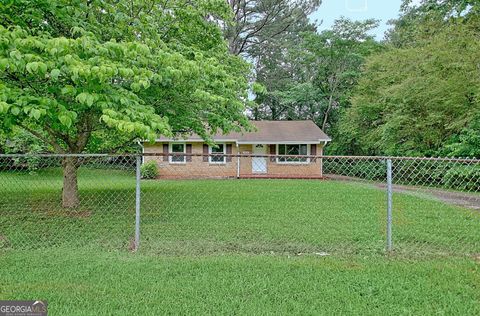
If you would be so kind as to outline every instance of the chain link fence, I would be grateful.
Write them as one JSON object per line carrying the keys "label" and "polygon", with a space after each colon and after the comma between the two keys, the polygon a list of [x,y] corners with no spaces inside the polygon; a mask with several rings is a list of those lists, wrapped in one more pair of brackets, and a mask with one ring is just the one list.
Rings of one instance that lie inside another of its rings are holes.
{"label": "chain link fence", "polygon": [[145,154],[141,155],[0,155],[0,249],[26,249],[46,247],[99,247],[109,250],[138,250],[149,253],[167,255],[204,255],[214,253],[279,254],[286,255],[340,255],[392,253],[402,255],[479,255],[480,248],[480,161],[473,159],[313,156],[296,156],[201,154]]}

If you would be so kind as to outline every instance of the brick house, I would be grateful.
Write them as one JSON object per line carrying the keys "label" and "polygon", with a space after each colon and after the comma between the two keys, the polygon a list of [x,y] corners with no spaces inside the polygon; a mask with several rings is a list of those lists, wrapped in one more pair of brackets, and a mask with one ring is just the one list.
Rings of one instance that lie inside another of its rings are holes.
{"label": "brick house", "polygon": [[[294,156],[315,156],[322,155],[324,146],[331,140],[313,121],[251,121],[257,131],[242,133],[231,133],[224,135],[216,135],[212,138],[217,146],[211,146],[207,144],[197,135],[192,135],[184,139],[159,137],[154,144],[148,143],[142,143],[143,153],[161,153],[165,156],[145,156],[144,161],[155,160],[159,169],[160,177],[170,178],[217,177],[260,178],[264,177],[295,178],[322,178],[322,160],[308,157],[290,157]],[[227,156],[237,154],[241,156]]]}

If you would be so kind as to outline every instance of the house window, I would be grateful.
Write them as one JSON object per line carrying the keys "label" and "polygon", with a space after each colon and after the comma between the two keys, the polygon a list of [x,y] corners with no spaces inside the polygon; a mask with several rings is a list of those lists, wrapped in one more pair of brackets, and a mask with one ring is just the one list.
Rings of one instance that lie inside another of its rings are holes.
{"label": "house window", "polygon": [[172,163],[185,163],[186,161],[186,156],[182,155],[176,155],[179,154],[185,154],[186,152],[186,147],[184,143],[171,143],[170,146],[170,153],[172,153],[173,154],[169,156],[169,162]]}
{"label": "house window", "polygon": [[281,144],[277,146],[277,156],[288,156],[286,157],[278,157],[277,160],[278,163],[309,163],[309,158],[293,157],[287,157],[290,156],[296,156],[309,155],[309,149],[307,144],[295,144],[293,145]]}
{"label": "house window", "polygon": [[[209,146],[210,154],[225,154],[225,150],[226,148],[225,144],[217,144],[217,147]],[[209,156],[209,163],[217,163],[222,164],[226,162],[225,156],[217,155],[213,156]]]}

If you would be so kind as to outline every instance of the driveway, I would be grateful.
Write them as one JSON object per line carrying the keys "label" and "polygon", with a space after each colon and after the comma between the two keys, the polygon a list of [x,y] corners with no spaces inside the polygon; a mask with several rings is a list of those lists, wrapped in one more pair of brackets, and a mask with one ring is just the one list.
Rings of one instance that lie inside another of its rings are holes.
{"label": "driveway", "polygon": [[[418,186],[400,185],[394,184],[393,189],[394,193],[402,193],[413,194],[433,198],[452,205],[463,207],[480,211],[480,193],[473,193],[449,190],[431,187]],[[362,182],[366,182],[370,183],[376,187],[382,189],[386,189],[386,184],[384,183],[367,181],[359,178],[330,174],[325,174],[326,179],[341,181]]]}

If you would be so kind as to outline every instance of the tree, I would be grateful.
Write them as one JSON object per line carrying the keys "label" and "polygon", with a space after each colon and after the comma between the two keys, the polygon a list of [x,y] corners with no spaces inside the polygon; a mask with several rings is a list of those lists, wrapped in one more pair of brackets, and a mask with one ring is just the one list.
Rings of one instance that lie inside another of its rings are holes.
{"label": "tree", "polygon": [[321,95],[325,105],[321,116],[321,128],[325,130],[333,125],[330,119],[333,111],[343,109],[349,106],[349,97],[352,90],[361,74],[361,66],[363,65],[365,57],[380,49],[380,45],[369,32],[378,26],[378,21],[372,19],[364,21],[352,21],[348,19],[342,18],[334,22],[332,30],[323,31],[320,35],[311,34],[307,37],[304,46],[308,54],[305,61],[310,67],[315,67],[315,72],[314,83]]}
{"label": "tree", "polygon": [[337,20],[331,30],[324,31],[319,34],[313,31],[303,32],[281,48],[273,47],[270,53],[259,59],[260,68],[256,79],[265,86],[267,91],[261,94],[257,100],[260,105],[252,112],[258,117],[276,119],[310,119],[328,133],[335,133],[335,127],[338,117],[342,110],[348,107],[350,95],[361,74],[361,70],[365,57],[381,49],[381,46],[368,32],[377,26],[377,22],[373,20],[355,22],[342,18]]}
{"label": "tree", "polygon": [[272,41],[286,33],[290,32],[298,26],[298,22],[306,20],[311,13],[319,7],[321,0],[226,0],[234,14],[233,23],[224,24],[224,33],[229,43],[229,49],[234,54],[243,54],[249,57],[260,55],[252,53],[253,47],[259,52],[261,46],[268,45],[267,41]]}
{"label": "tree", "polygon": [[[478,19],[460,20],[449,23],[431,37],[424,39],[417,39],[415,45],[407,48],[394,48],[370,58],[366,65],[364,74],[352,99],[352,106],[342,120],[341,129],[344,137],[341,141],[355,154],[424,155],[430,156],[450,153],[449,144],[456,143],[455,147],[459,148],[458,142],[469,138],[473,144],[477,139],[467,136],[473,133],[479,134],[478,125],[473,123],[480,113],[480,80],[478,62],[480,58],[479,29]],[[459,136],[463,133],[467,138]]]}
{"label": "tree", "polygon": [[[158,134],[171,135],[176,132],[195,132],[208,139],[209,135],[219,130],[226,132],[249,126],[244,114],[249,66],[245,62],[229,53],[219,28],[212,19],[229,19],[228,6],[223,0],[208,0],[192,2],[186,0],[164,1],[139,1],[119,2],[112,0],[70,1],[20,0],[4,5],[0,14],[0,123],[4,130],[20,127],[51,146],[56,153],[81,153],[89,146],[96,133],[119,135],[132,141],[137,137],[154,140]],[[62,164],[64,177],[62,199],[63,207],[76,208],[79,203],[77,180],[78,160],[74,157],[65,157]]]}
{"label": "tree", "polygon": [[403,0],[401,7],[400,18],[389,22],[394,26],[387,34],[386,38],[389,44],[395,47],[405,47],[414,46],[418,40],[426,40],[454,21],[477,19],[480,13],[480,3],[476,0],[422,0],[416,4],[411,0]]}
{"label": "tree", "polygon": [[[253,54],[255,56],[255,70],[256,82],[264,86],[265,90],[261,91],[257,95],[256,101],[258,105],[253,108],[253,114],[256,119],[269,119],[273,120],[286,119],[285,115],[289,108],[289,104],[281,103],[282,95],[296,82],[301,83],[307,81],[310,75],[306,72],[307,70],[302,63],[302,59],[294,56],[296,51],[303,41],[301,34],[305,32],[314,32],[315,28],[306,17],[305,19],[296,21],[295,27],[276,38],[265,38],[263,45],[252,48]],[[299,94],[306,90],[300,88],[291,94]]]}

